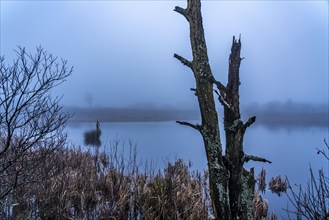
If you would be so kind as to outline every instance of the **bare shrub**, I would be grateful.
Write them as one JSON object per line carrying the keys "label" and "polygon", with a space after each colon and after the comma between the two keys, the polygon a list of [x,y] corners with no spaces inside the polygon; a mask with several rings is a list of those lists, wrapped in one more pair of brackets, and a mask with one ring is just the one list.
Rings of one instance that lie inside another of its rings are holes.
{"label": "bare shrub", "polygon": [[[288,214],[294,214],[296,219],[300,220],[305,218],[309,220],[318,220],[329,219],[329,179],[328,174],[326,174],[322,168],[318,172],[318,177],[315,176],[313,171],[310,166],[310,177],[308,182],[305,188],[300,185],[292,186],[288,180],[288,187],[289,191],[287,194],[290,203],[293,207],[293,209],[287,209]],[[317,149],[318,151],[317,153],[322,155],[328,163],[329,159],[329,155],[328,153],[329,148],[328,144],[325,139],[324,142],[327,150],[321,150]]]}
{"label": "bare shrub", "polygon": [[16,206],[13,202],[13,198],[16,194],[15,189],[21,187],[25,188],[25,185],[44,180],[43,173],[35,173],[34,171],[46,161],[50,164],[52,154],[64,146],[66,142],[66,135],[63,131],[65,125],[70,115],[62,111],[62,107],[59,104],[61,98],[51,96],[51,90],[56,86],[64,82],[67,77],[71,74],[73,68],[68,68],[65,60],[57,61],[57,58],[38,47],[35,55],[26,52],[24,48],[19,47],[16,53],[16,57],[12,65],[6,65],[4,57],[0,57],[0,168],[0,214],[5,213],[9,215]]}

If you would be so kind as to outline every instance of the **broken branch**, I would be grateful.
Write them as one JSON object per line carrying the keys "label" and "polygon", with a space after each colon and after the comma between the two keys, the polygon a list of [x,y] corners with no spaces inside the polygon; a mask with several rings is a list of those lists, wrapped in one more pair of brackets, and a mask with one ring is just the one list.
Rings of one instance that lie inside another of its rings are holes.
{"label": "broken branch", "polygon": [[198,124],[195,125],[188,122],[176,121],[176,123],[187,126],[191,127],[199,131],[201,131],[201,126]]}
{"label": "broken branch", "polygon": [[182,15],[188,20],[189,20],[186,12],[186,9],[184,9],[178,6],[176,6],[174,10],[176,12]]}
{"label": "broken branch", "polygon": [[242,162],[247,162],[251,160],[254,161],[265,162],[272,163],[272,162],[264,158],[256,156],[250,155],[244,155],[242,159],[244,161]]}
{"label": "broken branch", "polygon": [[244,127],[245,129],[253,124],[256,120],[256,116],[254,116],[248,119],[248,120],[244,125]]}
{"label": "broken branch", "polygon": [[176,59],[177,59],[183,64],[191,68],[191,70],[193,66],[191,61],[190,61],[175,53],[174,56]]}
{"label": "broken branch", "polygon": [[217,95],[218,95],[218,99],[221,104],[228,109],[232,108],[231,107],[225,100],[223,96],[216,90],[214,90]]}
{"label": "broken branch", "polygon": [[197,96],[197,92],[195,88],[190,88],[191,91],[194,91],[196,96]]}

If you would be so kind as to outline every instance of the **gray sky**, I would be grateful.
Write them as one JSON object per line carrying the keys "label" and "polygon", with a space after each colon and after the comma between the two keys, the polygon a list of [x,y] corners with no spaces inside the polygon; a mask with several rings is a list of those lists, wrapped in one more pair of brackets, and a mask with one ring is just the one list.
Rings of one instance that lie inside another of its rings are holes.
{"label": "gray sky", "polygon": [[[35,53],[35,48],[40,45],[49,52],[68,60],[74,67],[73,75],[62,85],[56,89],[55,94],[64,94],[63,105],[89,106],[86,98],[92,96],[94,106],[137,106],[144,103],[152,103],[156,106],[186,107],[190,108],[196,105],[196,98],[189,89],[195,85],[191,71],[173,58],[173,54],[177,53],[191,60],[188,23],[184,18],[173,10],[176,5],[186,8],[186,1],[7,1],[1,0],[1,31],[0,38],[1,54],[7,58],[7,63],[11,63],[14,52],[18,45],[26,47],[28,51]],[[275,100],[284,101],[291,99],[297,102],[328,103],[328,1],[202,1],[203,20],[210,62],[215,77],[226,84],[229,53],[233,35],[242,35],[242,54],[243,60],[240,71],[241,77],[241,103],[247,105],[254,102],[263,103]]]}

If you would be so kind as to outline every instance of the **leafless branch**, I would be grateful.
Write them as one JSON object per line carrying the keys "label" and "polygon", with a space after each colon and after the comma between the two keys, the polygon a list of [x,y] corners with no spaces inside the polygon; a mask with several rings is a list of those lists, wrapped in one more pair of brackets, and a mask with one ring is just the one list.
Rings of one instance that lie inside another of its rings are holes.
{"label": "leafless branch", "polygon": [[245,162],[251,161],[249,160],[263,162],[272,163],[272,162],[264,158],[252,155],[244,155],[243,160]]}
{"label": "leafless branch", "polygon": [[192,69],[193,67],[193,66],[192,62],[188,60],[177,54],[174,54],[174,57],[177,59],[183,64],[187,66]]}
{"label": "leafless branch", "polygon": [[62,107],[59,104],[61,97],[51,97],[51,90],[65,81],[67,77],[71,74],[72,68],[67,68],[67,61],[58,59],[45,51],[41,47],[37,48],[35,56],[26,52],[24,48],[19,47],[16,51],[16,58],[11,66],[6,65],[3,57],[0,58],[0,131],[0,177],[3,183],[0,188],[0,198],[4,197],[19,185],[29,180],[29,170],[39,165],[46,156],[37,153],[41,148],[45,152],[51,152],[63,146],[66,141],[66,134],[62,131],[70,115],[62,111]]}
{"label": "leafless branch", "polygon": [[197,90],[194,88],[190,88],[190,90],[196,92],[194,93],[196,97],[197,95]]}
{"label": "leafless branch", "polygon": [[[325,152],[325,150],[324,149],[320,150],[321,149],[315,148],[318,150],[317,154],[322,154],[329,162],[329,154]],[[326,139],[324,139],[325,147],[326,145],[328,152],[329,150],[329,146],[327,142],[326,143]]]}
{"label": "leafless branch", "polygon": [[199,124],[195,125],[188,122],[176,121],[176,123],[187,126],[191,127],[199,131],[201,131],[201,126]]}
{"label": "leafless branch", "polygon": [[256,116],[252,116],[254,117],[249,118],[245,124],[244,123],[244,127],[245,129],[253,124],[256,120]]}
{"label": "leafless branch", "polygon": [[178,6],[176,6],[174,10],[176,12],[182,15],[188,20],[189,20],[186,12],[186,9],[184,9]]}

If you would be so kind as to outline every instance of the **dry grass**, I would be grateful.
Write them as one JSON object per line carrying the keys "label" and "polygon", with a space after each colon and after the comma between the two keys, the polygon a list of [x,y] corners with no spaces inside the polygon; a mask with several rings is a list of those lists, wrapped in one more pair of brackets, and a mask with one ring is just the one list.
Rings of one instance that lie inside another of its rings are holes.
{"label": "dry grass", "polygon": [[[136,160],[136,154],[131,145],[130,153],[127,157],[119,148],[120,142],[113,142],[109,153],[102,152],[95,154],[77,149],[70,149],[53,152],[51,161],[47,161],[35,171],[33,175],[46,172],[49,178],[39,184],[28,183],[18,188],[13,195],[11,204],[7,205],[0,213],[4,218],[23,219],[142,219],[207,219],[210,212],[208,197],[206,191],[207,177],[197,172],[190,171],[190,167],[181,160],[177,160],[173,163],[168,163],[163,172],[147,170],[141,171],[141,167]],[[56,162],[57,166],[50,166],[51,162]]]}
{"label": "dry grass", "polygon": [[269,188],[272,192],[278,194],[276,195],[281,196],[281,194],[286,192],[287,188],[287,181],[282,179],[281,176],[277,176],[279,177],[273,178],[273,176],[269,183]]}
{"label": "dry grass", "polygon": [[[132,219],[156,219],[160,220],[169,219],[212,219],[211,200],[209,194],[208,172],[201,173],[197,171],[191,171],[191,166],[179,159],[172,163],[166,162],[164,170],[157,170],[151,165],[137,161],[136,152],[133,142],[129,142],[129,148],[125,147],[125,142],[118,140],[110,141],[108,149],[91,148],[87,151],[79,148],[71,148],[53,152],[42,164],[29,173],[29,175],[48,177],[41,181],[35,182],[28,182],[16,189],[9,199],[0,201],[0,219]],[[254,216],[256,220],[276,219],[275,215],[270,216],[268,212],[268,201],[262,198],[257,190],[254,196]],[[282,183],[286,183],[279,178],[270,180],[269,188],[275,192],[282,191]],[[259,191],[264,193],[266,188],[265,179],[266,174],[263,169],[258,178]]]}
{"label": "dry grass", "polygon": [[267,184],[266,183],[266,171],[263,167],[257,179],[257,182],[259,191],[263,193],[263,194],[265,193]]}
{"label": "dry grass", "polygon": [[277,216],[273,213],[269,214],[269,204],[267,199],[263,199],[260,193],[265,194],[267,189],[267,184],[269,190],[279,195],[279,196],[285,191],[279,191],[281,190],[285,190],[284,185],[285,181],[282,181],[281,177],[279,175],[276,179],[272,178],[269,183],[269,184],[266,183],[266,170],[262,168],[262,169],[257,178],[258,191],[255,192],[253,202],[253,211],[254,219],[257,220],[276,220]]}

